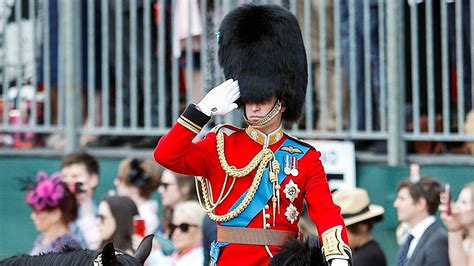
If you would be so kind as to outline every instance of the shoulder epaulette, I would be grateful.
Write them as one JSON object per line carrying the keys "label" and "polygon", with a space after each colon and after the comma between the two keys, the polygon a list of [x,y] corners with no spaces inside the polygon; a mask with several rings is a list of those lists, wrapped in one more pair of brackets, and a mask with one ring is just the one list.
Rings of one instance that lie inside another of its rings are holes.
{"label": "shoulder epaulette", "polygon": [[221,129],[227,129],[234,132],[243,131],[244,129],[236,127],[232,125],[228,124],[219,124],[212,128],[210,132],[218,133]]}
{"label": "shoulder epaulette", "polygon": [[310,148],[311,149],[316,150],[315,147],[308,143],[291,135],[287,133],[284,133],[288,136],[287,137],[301,144]]}

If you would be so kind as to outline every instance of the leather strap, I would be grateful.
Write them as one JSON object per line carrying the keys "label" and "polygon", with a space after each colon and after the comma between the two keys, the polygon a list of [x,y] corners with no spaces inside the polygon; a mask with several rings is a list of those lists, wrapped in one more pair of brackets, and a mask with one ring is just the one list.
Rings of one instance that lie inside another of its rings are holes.
{"label": "leather strap", "polygon": [[297,235],[297,232],[278,230],[269,229],[249,228],[241,227],[221,226],[217,226],[217,242],[226,242],[236,244],[262,245],[277,246],[283,246],[287,240],[292,239],[296,239]]}

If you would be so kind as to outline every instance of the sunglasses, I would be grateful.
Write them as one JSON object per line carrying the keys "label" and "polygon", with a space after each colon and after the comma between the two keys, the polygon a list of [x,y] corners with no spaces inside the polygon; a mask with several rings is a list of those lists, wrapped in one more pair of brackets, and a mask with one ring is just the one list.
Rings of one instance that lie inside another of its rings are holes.
{"label": "sunglasses", "polygon": [[182,223],[178,225],[172,224],[169,225],[170,231],[170,238],[171,236],[177,228],[179,228],[181,232],[186,233],[188,232],[190,227],[198,227],[198,225],[190,224],[186,223]]}
{"label": "sunglasses", "polygon": [[164,190],[167,190],[168,186],[174,185],[178,185],[175,183],[167,183],[163,182],[161,183],[160,183],[159,187],[163,187]]}

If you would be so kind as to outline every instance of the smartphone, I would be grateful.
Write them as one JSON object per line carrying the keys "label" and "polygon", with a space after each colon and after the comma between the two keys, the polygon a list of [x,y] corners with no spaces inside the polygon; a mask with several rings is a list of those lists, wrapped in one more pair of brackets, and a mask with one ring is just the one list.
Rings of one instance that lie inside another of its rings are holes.
{"label": "smartphone", "polygon": [[445,184],[445,191],[446,209],[446,213],[449,215],[451,215],[452,211],[451,206],[451,193],[450,184]]}
{"label": "smartphone", "polygon": [[140,235],[138,236],[144,237],[145,235],[145,223],[144,219],[138,216],[137,215],[134,219],[134,228],[135,234]]}

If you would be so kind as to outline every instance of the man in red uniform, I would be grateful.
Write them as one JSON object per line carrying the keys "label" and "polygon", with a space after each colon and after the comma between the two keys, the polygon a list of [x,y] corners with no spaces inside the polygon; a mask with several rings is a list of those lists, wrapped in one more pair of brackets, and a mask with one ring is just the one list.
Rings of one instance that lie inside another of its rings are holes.
{"label": "man in red uniform", "polygon": [[[210,217],[218,223],[218,237],[211,249],[211,264],[228,265],[267,265],[273,255],[279,251],[286,240],[297,237],[299,217],[303,209],[303,200],[307,203],[309,215],[317,226],[325,259],[332,265],[350,265],[351,252],[347,242],[346,230],[338,206],[333,203],[323,167],[319,158],[321,154],[309,145],[284,133],[282,122],[289,125],[299,119],[304,104],[307,84],[307,66],[305,49],[297,19],[286,9],[273,5],[245,5],[232,10],[224,19],[218,32],[219,62],[228,80],[212,90],[197,104],[190,104],[169,132],[161,138],[154,152],[155,160],[165,167],[183,174],[198,176],[202,197],[202,204]],[[236,109],[238,98],[243,110],[243,115],[249,127],[241,129],[228,125],[218,125],[202,140],[196,143],[191,142],[213,115],[224,115]]]}

